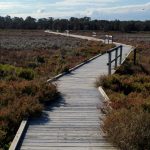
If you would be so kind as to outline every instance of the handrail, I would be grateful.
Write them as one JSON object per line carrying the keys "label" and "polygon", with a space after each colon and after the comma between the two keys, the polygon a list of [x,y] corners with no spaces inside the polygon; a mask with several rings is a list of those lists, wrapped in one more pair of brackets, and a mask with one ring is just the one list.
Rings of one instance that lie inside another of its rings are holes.
{"label": "handrail", "polygon": [[108,53],[112,52],[121,47],[123,46],[121,45],[118,46],[107,51],[107,53]]}
{"label": "handrail", "polygon": [[[117,68],[118,64],[118,58],[120,58],[119,63],[120,65],[122,62],[122,52],[123,46],[121,45],[119,46],[118,46],[114,48],[107,51],[108,55],[108,64],[107,62],[108,68],[108,74],[111,75],[112,64],[115,60],[115,68]],[[115,57],[112,61],[112,52],[115,52]],[[118,52],[120,49],[120,54],[118,54]]]}

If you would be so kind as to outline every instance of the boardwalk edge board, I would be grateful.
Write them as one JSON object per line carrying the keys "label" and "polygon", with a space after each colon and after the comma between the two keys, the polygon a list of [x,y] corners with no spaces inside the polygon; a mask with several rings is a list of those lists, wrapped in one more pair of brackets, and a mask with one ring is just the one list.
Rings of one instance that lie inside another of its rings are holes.
{"label": "boardwalk edge board", "polygon": [[123,64],[128,57],[131,53],[132,52],[134,51],[135,47],[132,47],[130,52],[126,55],[125,59],[123,60],[121,64]]}
{"label": "boardwalk edge board", "polygon": [[109,98],[103,89],[101,85],[100,87],[98,87],[99,92],[100,92],[103,97],[105,102],[108,102],[110,99]]}
{"label": "boardwalk edge board", "polygon": [[16,150],[20,143],[20,141],[27,127],[28,123],[28,119],[24,119],[21,123],[19,128],[16,134],[14,139],[13,140],[9,149],[10,150]]}

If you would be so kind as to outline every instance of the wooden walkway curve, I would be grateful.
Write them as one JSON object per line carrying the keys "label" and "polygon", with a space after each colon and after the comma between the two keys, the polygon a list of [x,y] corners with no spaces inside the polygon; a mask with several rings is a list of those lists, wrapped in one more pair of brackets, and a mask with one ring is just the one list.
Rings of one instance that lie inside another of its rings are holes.
{"label": "wooden walkway curve", "polygon": [[[108,58],[107,54],[105,54],[75,70],[70,74],[65,75],[57,80],[58,89],[62,94],[62,99],[51,108],[47,107],[43,114],[40,118],[30,120],[29,125],[22,142],[20,149],[23,150],[114,150],[117,149],[111,145],[107,140],[107,139],[100,130],[100,125],[101,121],[100,119],[104,115],[100,112],[99,108],[103,101],[103,97],[99,92],[94,86],[94,83],[97,77],[108,73],[108,68],[107,64]],[[131,51],[131,47],[124,44],[123,49],[123,58],[125,58],[127,54]],[[84,38],[83,36],[78,36],[78,38]],[[90,38],[91,37],[85,37]]]}

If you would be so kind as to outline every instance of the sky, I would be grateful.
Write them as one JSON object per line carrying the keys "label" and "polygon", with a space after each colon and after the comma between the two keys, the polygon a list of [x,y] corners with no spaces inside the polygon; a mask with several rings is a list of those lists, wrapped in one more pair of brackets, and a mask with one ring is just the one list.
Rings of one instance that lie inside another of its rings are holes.
{"label": "sky", "polygon": [[122,20],[150,20],[150,0],[0,0],[0,16],[4,16],[8,15],[12,17],[21,17],[26,18],[27,16],[31,16],[38,19],[39,18],[46,18],[50,17],[59,18],[63,18],[78,17],[78,18],[86,16],[86,17],[90,17],[93,19],[100,19],[113,20],[117,19]]}

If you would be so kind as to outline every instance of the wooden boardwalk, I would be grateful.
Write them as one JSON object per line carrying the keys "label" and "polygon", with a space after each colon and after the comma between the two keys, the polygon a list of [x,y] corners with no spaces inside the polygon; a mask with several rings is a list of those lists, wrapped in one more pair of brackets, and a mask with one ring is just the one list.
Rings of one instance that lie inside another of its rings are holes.
{"label": "wooden boardwalk", "polygon": [[[52,107],[47,107],[40,118],[32,119],[29,122],[29,126],[22,141],[20,149],[23,150],[112,150],[116,149],[107,140],[107,139],[100,130],[100,126],[101,122],[100,118],[104,115],[100,112],[99,108],[103,102],[103,98],[99,91],[94,87],[94,83],[97,77],[108,73],[108,68],[107,64],[108,58],[107,54],[105,54],[77,69],[71,73],[59,78],[57,82],[58,88],[62,95],[62,99],[58,102]],[[123,51],[123,58],[130,52],[131,48],[130,46],[125,46],[124,44]]]}

